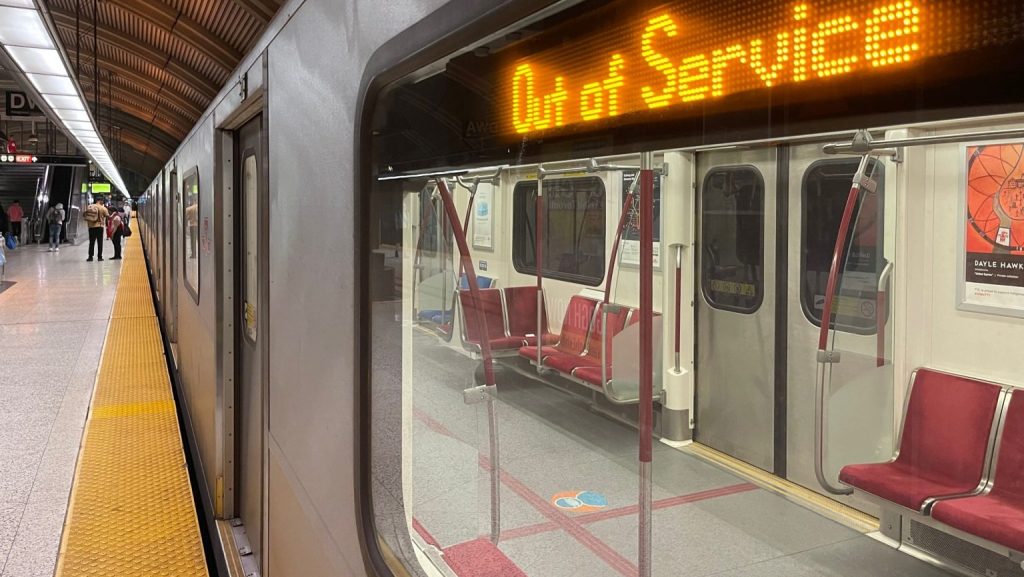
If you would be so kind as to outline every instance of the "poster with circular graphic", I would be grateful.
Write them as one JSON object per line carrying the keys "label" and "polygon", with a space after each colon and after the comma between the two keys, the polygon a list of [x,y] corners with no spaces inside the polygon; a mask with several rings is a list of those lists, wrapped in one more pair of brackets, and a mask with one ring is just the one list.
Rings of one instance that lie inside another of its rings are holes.
{"label": "poster with circular graphic", "polygon": [[964,272],[960,290],[961,308],[1024,317],[1024,143],[1003,143],[967,146],[964,210]]}

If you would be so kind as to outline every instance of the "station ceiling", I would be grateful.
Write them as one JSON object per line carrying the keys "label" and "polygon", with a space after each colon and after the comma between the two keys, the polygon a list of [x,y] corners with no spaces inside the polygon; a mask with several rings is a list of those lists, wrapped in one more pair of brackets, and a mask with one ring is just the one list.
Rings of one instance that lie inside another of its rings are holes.
{"label": "station ceiling", "polygon": [[46,4],[53,24],[89,105],[95,108],[97,98],[100,103],[98,118],[100,132],[110,151],[119,146],[130,150],[121,159],[121,167],[151,179],[166,162],[223,86],[228,83],[232,71],[257,40],[285,0],[48,0]]}

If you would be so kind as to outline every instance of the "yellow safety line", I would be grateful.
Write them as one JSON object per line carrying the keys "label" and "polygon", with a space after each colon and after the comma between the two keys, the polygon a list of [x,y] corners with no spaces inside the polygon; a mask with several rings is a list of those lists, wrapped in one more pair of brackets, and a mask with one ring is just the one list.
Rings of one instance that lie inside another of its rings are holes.
{"label": "yellow safety line", "polygon": [[208,573],[160,334],[151,299],[149,282],[138,236],[127,239],[121,273],[77,466],[55,577],[148,575],[208,577]]}
{"label": "yellow safety line", "polygon": [[878,519],[787,480],[778,477],[705,445],[694,442],[683,449],[685,451],[708,461],[720,465],[733,473],[769,491],[773,492],[824,516],[862,533],[877,531],[879,527]]}

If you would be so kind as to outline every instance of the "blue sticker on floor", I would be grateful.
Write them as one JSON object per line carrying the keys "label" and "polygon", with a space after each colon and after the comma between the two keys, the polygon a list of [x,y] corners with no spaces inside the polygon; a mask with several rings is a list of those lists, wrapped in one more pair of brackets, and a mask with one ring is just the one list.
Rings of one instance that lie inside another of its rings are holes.
{"label": "blue sticker on floor", "polygon": [[598,492],[590,491],[569,491],[558,493],[551,498],[551,502],[560,509],[579,513],[592,512],[602,509],[608,506],[608,502],[606,497]]}

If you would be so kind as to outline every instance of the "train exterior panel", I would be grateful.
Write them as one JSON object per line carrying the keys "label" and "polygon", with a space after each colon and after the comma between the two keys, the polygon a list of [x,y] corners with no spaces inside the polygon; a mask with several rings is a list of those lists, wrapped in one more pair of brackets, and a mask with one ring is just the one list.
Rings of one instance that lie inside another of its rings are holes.
{"label": "train exterior panel", "polygon": [[[841,481],[844,465],[889,461],[900,446],[918,368],[1021,387],[1018,344],[1024,336],[1024,316],[963,306],[967,147],[1024,140],[1020,88],[990,81],[976,91],[939,91],[942,82],[981,83],[1006,71],[1006,58],[976,63],[981,48],[998,56],[1021,46],[1023,39],[990,11],[1004,9],[1006,22],[1024,22],[1021,7],[996,0],[979,12],[993,36],[944,21],[967,13],[960,2],[919,1],[770,4],[760,20],[735,1],[707,8],[706,29],[685,42],[675,38],[676,20],[701,2],[403,0],[394,2],[295,0],[284,7],[141,199],[141,229],[217,563],[264,575],[561,575],[571,571],[646,576],[754,565],[787,548],[785,537],[749,512],[760,506],[796,523],[792,534],[828,547],[876,528],[918,557],[865,554],[887,570],[923,577],[942,571],[1018,570],[1024,554],[941,524]],[[995,555],[982,570],[959,567],[938,551],[905,539],[924,524]],[[919,41],[885,55],[862,43],[835,39],[842,47],[867,51],[844,63],[822,60],[825,40],[862,28]],[[652,37],[677,49],[737,38],[736,43],[671,70],[626,62],[633,52],[655,59]],[[696,536],[676,505],[748,493],[752,508],[712,513]],[[770,23],[780,70],[792,64],[795,78],[753,86],[777,73],[755,66]],[[703,570],[681,552],[702,544],[722,550]],[[566,77],[599,70],[608,77],[596,84],[566,85]],[[628,98],[606,100],[636,78],[648,85]],[[653,201],[653,216],[624,201],[635,193]],[[892,151],[863,148],[867,139],[906,142]],[[926,63],[901,74],[871,72],[912,61]],[[854,141],[847,154],[826,154],[823,144]],[[651,271],[646,271],[645,222],[652,230]],[[852,205],[846,201],[851,187],[871,189]],[[738,61],[757,72],[726,77]],[[535,322],[538,304],[545,310],[549,334]],[[825,79],[802,91],[809,69]],[[648,84],[665,79],[670,83],[659,97]],[[931,27],[946,22],[949,38],[938,38]],[[816,56],[799,56],[812,35]],[[686,78],[706,59],[706,76]],[[927,145],[913,139],[953,135]],[[600,50],[622,48],[606,62]]]}

